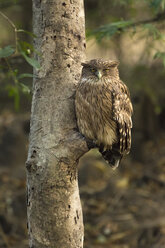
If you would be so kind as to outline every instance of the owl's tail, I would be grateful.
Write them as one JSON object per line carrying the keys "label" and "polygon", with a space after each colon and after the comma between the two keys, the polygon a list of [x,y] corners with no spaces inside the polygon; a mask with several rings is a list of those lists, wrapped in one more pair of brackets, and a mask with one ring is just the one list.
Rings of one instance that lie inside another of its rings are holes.
{"label": "owl's tail", "polygon": [[122,153],[121,155],[119,151],[115,150],[111,149],[113,150],[109,150],[103,151],[99,150],[101,153],[103,157],[113,169],[116,169],[119,165],[122,158]]}

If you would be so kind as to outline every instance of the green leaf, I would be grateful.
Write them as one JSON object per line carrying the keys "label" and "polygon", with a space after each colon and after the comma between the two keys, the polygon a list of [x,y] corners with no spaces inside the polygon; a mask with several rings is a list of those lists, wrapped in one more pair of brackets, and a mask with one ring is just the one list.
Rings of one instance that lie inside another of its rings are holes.
{"label": "green leaf", "polygon": [[21,87],[22,92],[26,94],[29,94],[30,92],[30,91],[29,87],[22,83],[19,83]]}
{"label": "green leaf", "polygon": [[22,32],[27,34],[33,38],[34,38],[38,37],[33,33],[22,29],[18,29],[17,32]]}
{"label": "green leaf", "polygon": [[19,105],[20,99],[18,87],[9,85],[5,88],[9,91],[8,92],[9,97],[13,97],[14,99],[14,105],[16,110],[20,109],[19,108]]}
{"label": "green leaf", "polygon": [[28,56],[29,52],[29,50],[35,51],[34,50],[34,49],[32,45],[26,42],[22,41],[20,41],[18,47],[20,52],[27,62],[36,69],[39,69],[40,67],[40,66],[39,62],[35,59]]}
{"label": "green leaf", "polygon": [[28,63],[36,69],[40,69],[40,65],[38,61],[36,59],[28,57],[25,52],[21,51],[22,56],[23,56]]}
{"label": "green leaf", "polygon": [[162,109],[160,105],[156,105],[154,108],[155,113],[158,115],[161,113]]}
{"label": "green leaf", "polygon": [[150,23],[151,24],[145,24],[144,23],[143,28],[148,30],[148,35],[152,36],[154,39],[155,40],[162,39],[163,37],[163,36],[159,30],[156,26]]}
{"label": "green leaf", "polygon": [[33,45],[25,41],[19,41],[19,45],[21,49],[21,50],[26,51],[27,49],[31,49],[33,52],[34,48]]}
{"label": "green leaf", "polygon": [[7,46],[5,47],[0,49],[0,58],[3,58],[11,56],[15,51],[15,49],[11,46]]}
{"label": "green leaf", "polygon": [[155,59],[161,59],[163,63],[164,67],[165,65],[165,52],[159,52],[159,51],[155,53],[154,58]]}
{"label": "green leaf", "polygon": [[151,0],[150,5],[151,9],[152,8],[157,12],[161,10],[162,11],[164,11],[165,7],[165,0]]}
{"label": "green leaf", "polygon": [[24,74],[20,74],[18,77],[18,79],[27,78],[33,78],[33,74],[27,73],[22,73]]}
{"label": "green leaf", "polygon": [[160,5],[162,1],[163,0],[151,0],[150,6],[154,8],[158,8]]}
{"label": "green leaf", "polygon": [[36,55],[41,56],[41,55],[35,48],[34,50],[34,46],[31,44],[25,41],[19,41],[18,44],[18,48],[21,54],[23,51],[27,57],[28,55],[28,58],[30,54],[33,53],[38,54]]}
{"label": "green leaf", "polygon": [[120,21],[112,23],[111,23],[100,27],[91,32],[92,33],[88,35],[94,35],[99,42],[102,38],[106,37],[109,38],[110,38],[115,34],[123,31],[131,25],[134,23],[131,21]]}

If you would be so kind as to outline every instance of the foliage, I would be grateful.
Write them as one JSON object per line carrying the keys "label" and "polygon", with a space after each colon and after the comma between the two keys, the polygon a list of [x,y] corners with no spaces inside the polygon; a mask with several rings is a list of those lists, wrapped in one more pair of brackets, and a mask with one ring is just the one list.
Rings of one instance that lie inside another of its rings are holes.
{"label": "foliage", "polygon": [[159,58],[162,59],[164,67],[165,65],[165,52],[159,52],[159,51],[155,53],[154,58],[155,59]]}
{"label": "foliage", "polygon": [[[89,39],[92,35],[93,36],[97,39],[96,40],[100,42],[103,38],[112,38],[114,35],[128,31],[128,29],[130,29],[131,28],[133,33],[136,33],[136,27],[140,27],[142,29],[140,30],[146,29],[153,35],[154,39],[158,39],[162,37],[164,38],[159,29],[154,23],[160,22],[161,21],[165,21],[165,12],[161,13],[161,12],[153,16],[152,18],[138,21],[130,20],[124,20],[112,21],[112,22],[101,26],[91,31],[88,31],[87,36]],[[156,10],[158,7],[156,4],[157,0],[154,1],[152,0],[149,6],[150,6],[153,8],[154,5]],[[162,2],[165,2],[165,0],[162,0],[161,3],[162,5]],[[164,9],[164,7],[161,8]],[[152,4],[154,4],[155,2],[155,5]]]}
{"label": "foliage", "polygon": [[[157,23],[162,22],[160,21],[165,21],[165,0],[144,0],[144,2],[147,2],[148,8],[148,12],[150,8],[151,9],[155,12],[154,13],[151,18],[138,21],[136,21],[136,17],[134,15],[134,18],[130,20],[129,19],[127,20],[121,19],[121,16],[118,20],[114,21],[113,18],[110,23],[106,24],[94,29],[95,30],[88,30],[87,34],[87,38],[93,37],[94,36],[99,43],[102,39],[106,38],[110,39],[114,37],[116,35],[121,34],[124,32],[128,31],[129,28],[134,35],[137,31],[137,27],[139,27],[142,32],[144,29],[148,31],[148,35],[153,36],[153,39],[164,39],[164,36],[157,25]],[[133,1],[135,5],[136,1],[130,0],[125,1],[121,0],[119,0],[114,3],[123,6],[127,3],[128,5],[127,4],[128,9],[133,7],[132,6]],[[139,28],[138,31],[139,33]]]}
{"label": "foliage", "polygon": [[149,1],[149,5],[155,12],[164,11],[165,9],[165,0],[151,0]]}
{"label": "foliage", "polygon": [[[20,39],[19,37],[19,33],[25,33],[29,36],[34,37],[36,36],[32,33],[28,31],[21,29],[17,29],[15,25],[4,13],[0,12],[0,15],[11,25],[14,30],[15,36],[15,44],[13,45],[8,45],[2,48],[0,48],[0,59],[4,60],[7,66],[7,73],[6,71],[6,67],[1,66],[1,73],[5,73],[7,79],[13,79],[7,81],[11,83],[7,83],[6,89],[8,92],[9,97],[13,97],[14,99],[14,104],[16,109],[18,110],[19,106],[20,97],[20,93],[29,94],[30,92],[30,88],[25,84],[21,81],[24,77],[25,78],[33,77],[33,75],[28,73],[22,73],[24,74],[19,73],[18,69],[13,69],[10,63],[10,59],[14,58],[15,56],[19,56],[21,55],[28,64],[33,67],[37,70],[41,67],[38,61],[33,57],[37,52],[31,44],[27,42]],[[5,68],[5,71],[3,69]]]}
{"label": "foliage", "polygon": [[99,42],[104,38],[110,38],[114,35],[123,31],[127,28],[131,26],[133,22],[131,21],[117,21],[119,22],[114,22],[100,27],[94,30],[90,33],[89,32],[89,36],[92,35],[90,36],[94,35]]}
{"label": "foliage", "polygon": [[11,56],[15,51],[13,47],[11,46],[5,46],[7,47],[2,48],[4,49],[0,48],[0,58],[5,58]]}

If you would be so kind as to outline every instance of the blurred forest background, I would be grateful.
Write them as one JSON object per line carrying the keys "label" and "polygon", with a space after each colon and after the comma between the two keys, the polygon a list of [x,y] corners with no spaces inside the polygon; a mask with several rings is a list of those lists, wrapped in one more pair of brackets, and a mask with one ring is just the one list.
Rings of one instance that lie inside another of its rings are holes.
{"label": "blurred forest background", "polygon": [[[87,59],[100,57],[120,60],[119,70],[121,78],[129,86],[134,107],[133,127],[133,141],[131,154],[122,161],[120,168],[114,171],[104,162],[97,150],[92,150],[81,159],[79,167],[79,183],[84,215],[85,229],[85,248],[91,248],[95,247],[102,248],[165,248],[165,242],[165,30],[165,0],[144,0],[140,1],[134,0],[85,0],[87,47]],[[26,178],[25,163],[27,154],[32,86],[32,66],[38,69],[39,65],[31,55],[38,52],[34,50],[32,43],[32,5],[31,1],[21,0],[0,0],[0,248],[28,248],[26,220]]]}

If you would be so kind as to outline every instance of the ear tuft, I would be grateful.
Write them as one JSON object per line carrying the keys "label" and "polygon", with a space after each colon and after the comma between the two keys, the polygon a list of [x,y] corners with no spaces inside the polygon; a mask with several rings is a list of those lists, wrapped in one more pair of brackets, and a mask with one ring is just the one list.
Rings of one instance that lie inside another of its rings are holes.
{"label": "ear tuft", "polygon": [[119,62],[120,61],[112,61],[111,67],[116,67],[117,66],[118,68]]}
{"label": "ear tuft", "polygon": [[84,66],[88,66],[88,62],[86,61],[87,62],[82,62],[81,65]]}

